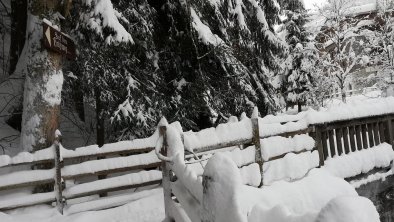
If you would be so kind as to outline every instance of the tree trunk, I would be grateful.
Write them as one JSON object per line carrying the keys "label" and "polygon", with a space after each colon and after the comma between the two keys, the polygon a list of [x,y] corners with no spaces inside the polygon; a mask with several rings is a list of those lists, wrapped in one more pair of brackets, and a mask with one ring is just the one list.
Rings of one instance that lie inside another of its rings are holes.
{"label": "tree trunk", "polygon": [[298,107],[298,113],[302,111],[302,104],[298,99],[297,103]]}
{"label": "tree trunk", "polygon": [[11,34],[10,57],[10,61],[9,72],[10,76],[14,72],[24,46],[26,38],[27,11],[27,0],[11,0]]}
{"label": "tree trunk", "polygon": [[23,107],[21,140],[24,151],[36,151],[50,146],[54,142],[55,131],[59,126],[59,117],[60,111],[61,93],[63,81],[62,64],[62,55],[49,51],[44,48],[41,43],[43,36],[42,19],[46,18],[53,21],[54,14],[61,5],[61,0],[30,0],[28,4],[27,47],[27,60]]}
{"label": "tree trunk", "polygon": [[341,87],[341,96],[343,103],[346,103],[346,92],[344,88],[345,87]]}

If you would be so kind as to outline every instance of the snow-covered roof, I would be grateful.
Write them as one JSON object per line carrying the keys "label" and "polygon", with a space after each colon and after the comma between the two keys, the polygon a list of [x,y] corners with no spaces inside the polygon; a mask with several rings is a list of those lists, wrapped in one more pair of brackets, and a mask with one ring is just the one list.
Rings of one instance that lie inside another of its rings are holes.
{"label": "snow-covered roof", "polygon": [[371,12],[376,11],[377,7],[377,4],[375,0],[374,1],[374,3],[363,4],[361,5],[356,5],[349,8],[349,15],[358,15]]}

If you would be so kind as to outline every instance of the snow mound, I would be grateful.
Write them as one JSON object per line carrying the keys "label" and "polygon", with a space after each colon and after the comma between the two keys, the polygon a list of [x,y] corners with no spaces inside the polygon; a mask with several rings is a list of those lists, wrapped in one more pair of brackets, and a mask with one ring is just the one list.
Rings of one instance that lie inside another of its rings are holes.
{"label": "snow mound", "polygon": [[[342,196],[353,196],[357,197],[358,195],[354,188],[344,180],[333,176],[323,169],[314,169],[309,172],[307,176],[300,180],[294,182],[278,181],[269,186],[264,186],[260,189],[248,186],[243,186],[240,192],[242,195],[239,200],[242,210],[248,217],[248,221],[256,222],[265,221],[285,222],[290,221],[315,222],[316,217],[323,207],[333,199]],[[278,219],[271,220],[274,217]]]}
{"label": "snow mound", "polygon": [[346,196],[341,196],[333,199],[322,209],[318,215],[316,222],[380,222],[379,215],[375,207],[372,202],[368,199],[364,197]]}

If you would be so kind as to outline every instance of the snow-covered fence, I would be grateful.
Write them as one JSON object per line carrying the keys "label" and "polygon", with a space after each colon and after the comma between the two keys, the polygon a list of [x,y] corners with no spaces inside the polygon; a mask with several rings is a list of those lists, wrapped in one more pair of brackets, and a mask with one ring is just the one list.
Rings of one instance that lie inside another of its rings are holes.
{"label": "snow-covered fence", "polygon": [[[217,190],[211,191],[225,185],[225,183],[217,184],[221,177],[226,178],[225,172],[228,168],[222,164],[234,162],[239,171],[240,177],[233,186],[246,185],[257,187],[268,185],[277,180],[295,181],[301,179],[312,169],[321,166],[332,168],[339,161],[331,161],[339,156],[346,161],[344,157],[361,150],[367,150],[372,155],[377,154],[372,150],[379,149],[378,153],[388,153],[387,148],[392,151],[386,143],[393,144],[393,128],[394,115],[392,110],[378,110],[376,114],[372,109],[356,116],[354,112],[344,113],[334,116],[330,112],[318,113],[302,118],[295,117],[288,121],[273,121],[257,117],[256,112],[251,119],[242,114],[240,121],[235,117],[231,117],[228,124],[222,124],[215,128],[206,129],[198,132],[182,132],[181,127],[175,124],[163,124],[162,138],[164,142],[161,151],[161,156],[163,167],[163,185],[167,219],[178,221],[216,221],[214,213],[210,212],[215,204],[218,198],[233,200],[231,192]],[[223,172],[206,171],[206,167],[214,153],[219,153],[224,157],[222,163],[213,168]],[[367,172],[375,168],[389,165],[392,158],[388,157],[380,163],[371,165]],[[359,171],[351,169],[352,172],[364,173],[364,169]],[[160,147],[156,147],[156,153],[160,151]],[[209,175],[217,175],[214,180]],[[327,160],[330,166],[324,166]],[[340,168],[345,165],[340,165],[333,168]],[[217,193],[216,197],[208,196]],[[224,209],[220,211],[231,213]],[[228,190],[232,190],[230,184]]]}
{"label": "snow-covered fence", "polygon": [[[276,172],[270,170],[276,168],[277,162],[289,154],[296,156],[306,154],[311,155],[316,149],[314,140],[309,135],[314,128],[302,127],[290,127],[282,128],[287,124],[291,125],[294,123],[277,123],[270,129],[261,124],[263,120],[257,116],[257,108],[250,119],[243,114],[239,120],[235,117],[231,117],[228,124],[222,124],[215,128],[211,128],[195,132],[183,132],[180,126],[176,124],[169,125],[164,122],[161,126],[161,137],[163,141],[163,147],[156,147],[156,152],[162,160],[163,168],[163,185],[167,219],[182,220],[201,221],[202,212],[204,208],[203,202],[205,198],[203,191],[207,183],[203,181],[202,177],[205,172],[205,166],[214,153],[219,152],[232,160],[239,169],[243,184],[255,187],[259,187],[287,176],[277,178],[272,176]],[[295,175],[299,178],[303,176],[316,165],[308,165],[302,175]],[[178,201],[172,200],[173,195]],[[285,147],[283,143],[290,145]],[[318,167],[319,160],[316,161]],[[263,177],[268,176],[268,180]]]}
{"label": "snow-covered fence", "polygon": [[[96,145],[69,150],[63,148],[60,142],[56,141],[51,147],[31,153],[24,152],[12,157],[6,155],[0,156],[0,168],[12,168],[13,172],[6,174],[0,175],[0,191],[47,184],[54,184],[54,192],[32,194],[14,198],[0,198],[0,210],[6,210],[40,204],[55,202],[60,212],[62,212],[67,200],[98,194],[141,187],[151,185],[160,184],[162,178],[160,170],[156,170],[161,164],[154,151],[158,137],[158,130],[150,138],[107,144],[100,148]],[[64,181],[85,178],[92,178],[91,176],[114,174],[115,173],[124,173],[121,175],[115,175],[106,179],[92,181],[79,184],[65,183]],[[34,166],[38,164],[53,164],[55,167],[51,169],[37,169],[31,170],[22,166]],[[106,159],[96,159],[99,157],[106,157]]]}

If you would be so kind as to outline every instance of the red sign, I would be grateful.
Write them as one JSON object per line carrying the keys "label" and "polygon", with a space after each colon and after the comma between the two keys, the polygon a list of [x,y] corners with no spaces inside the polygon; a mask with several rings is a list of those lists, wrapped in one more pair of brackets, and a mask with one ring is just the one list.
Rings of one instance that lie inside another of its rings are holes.
{"label": "red sign", "polygon": [[74,59],[76,58],[75,45],[73,41],[65,34],[57,30],[48,24],[44,22],[43,23],[43,30],[44,38],[43,43],[46,48],[66,56],[69,59]]}

